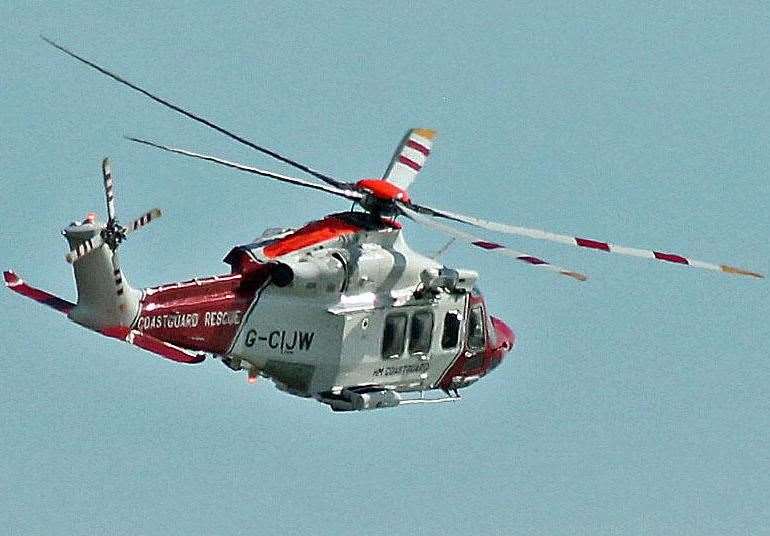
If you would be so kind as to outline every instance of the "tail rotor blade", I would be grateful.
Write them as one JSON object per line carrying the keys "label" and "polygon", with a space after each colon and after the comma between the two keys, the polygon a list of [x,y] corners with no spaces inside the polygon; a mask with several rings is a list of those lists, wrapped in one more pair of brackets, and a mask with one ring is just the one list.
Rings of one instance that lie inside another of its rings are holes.
{"label": "tail rotor blade", "polygon": [[103,177],[107,206],[107,210],[109,221],[115,221],[114,189],[114,185],[111,170],[111,164],[109,158],[103,158],[102,167]]}
{"label": "tail rotor blade", "polygon": [[68,253],[65,257],[66,261],[71,264],[75,262],[104,245],[104,241],[100,235],[97,235],[92,238],[86,240],[80,244],[73,250]]}
{"label": "tail rotor blade", "polygon": [[606,242],[554,233],[536,229],[503,224],[425,206],[413,205],[410,207],[421,214],[442,218],[462,223],[486,230],[564,244],[572,246],[603,251],[622,255],[646,258],[720,272],[762,278],[763,274],[723,264],[718,264],[695,260],[677,254],[622,246]]}
{"label": "tail rotor blade", "polygon": [[117,250],[112,251],[112,257],[113,273],[116,289],[116,293],[118,297],[122,296],[124,294],[124,290],[122,278],[122,273],[119,265],[118,254]]}
{"label": "tail rotor blade", "polygon": [[423,215],[399,202],[398,207],[402,214],[418,223],[469,243],[477,247],[502,254],[520,262],[526,263],[541,269],[556,272],[580,281],[587,281],[587,275],[554,265],[544,260],[525,253],[516,251],[496,242],[491,242],[468,233],[443,224]]}
{"label": "tail rotor blade", "polygon": [[[119,281],[120,270],[117,257],[116,250],[119,245],[127,235],[134,232],[162,216],[161,209],[154,208],[133,221],[126,227],[119,226],[111,231],[115,233],[110,239],[110,235],[104,235],[110,228],[108,227],[102,230],[102,234],[97,235],[80,243],[76,248],[65,255],[66,262],[73,263],[106,244],[113,249],[113,255],[112,259],[116,280],[116,287],[118,290],[118,295],[122,295],[122,281]],[[104,236],[108,237],[106,242]]]}
{"label": "tail rotor blade", "polygon": [[126,226],[126,235],[134,232],[143,227],[162,216],[161,209],[155,208],[145,213],[138,218],[134,220]]}

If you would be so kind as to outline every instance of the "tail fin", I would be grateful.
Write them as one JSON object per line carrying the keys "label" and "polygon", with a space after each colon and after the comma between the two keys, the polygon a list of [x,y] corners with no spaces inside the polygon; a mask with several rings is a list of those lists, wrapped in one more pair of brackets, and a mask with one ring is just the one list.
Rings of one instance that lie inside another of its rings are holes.
{"label": "tail fin", "polygon": [[[117,262],[116,254],[109,246],[104,245],[73,263],[74,274],[78,293],[77,305],[67,314],[72,320],[87,327],[98,330],[111,326],[131,326],[138,314],[141,292],[131,287],[126,280]],[[87,220],[81,223],[74,223],[62,231],[72,250],[100,234],[105,224]]]}

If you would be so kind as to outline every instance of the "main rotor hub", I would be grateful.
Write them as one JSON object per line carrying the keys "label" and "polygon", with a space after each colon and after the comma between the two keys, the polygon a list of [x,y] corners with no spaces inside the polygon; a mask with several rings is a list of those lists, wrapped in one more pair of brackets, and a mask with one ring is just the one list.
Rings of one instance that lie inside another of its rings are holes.
{"label": "main rotor hub", "polygon": [[410,203],[409,194],[403,189],[387,181],[380,179],[362,179],[355,183],[355,188],[366,196],[358,202],[364,209],[373,214],[387,217],[394,216],[398,213],[396,206],[396,202],[400,201]]}
{"label": "main rotor hub", "polygon": [[410,203],[410,198],[407,191],[386,180],[378,179],[360,179],[356,184],[356,188],[370,194],[379,200],[392,202],[399,201]]}

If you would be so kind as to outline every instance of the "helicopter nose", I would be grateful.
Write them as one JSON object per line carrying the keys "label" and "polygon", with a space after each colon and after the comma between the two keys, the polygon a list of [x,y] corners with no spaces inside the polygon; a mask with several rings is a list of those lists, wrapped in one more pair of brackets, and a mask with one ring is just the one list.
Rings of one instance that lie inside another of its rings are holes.
{"label": "helicopter nose", "polygon": [[504,322],[496,317],[492,317],[491,320],[497,336],[498,349],[504,354],[512,350],[516,342],[516,337],[512,329]]}

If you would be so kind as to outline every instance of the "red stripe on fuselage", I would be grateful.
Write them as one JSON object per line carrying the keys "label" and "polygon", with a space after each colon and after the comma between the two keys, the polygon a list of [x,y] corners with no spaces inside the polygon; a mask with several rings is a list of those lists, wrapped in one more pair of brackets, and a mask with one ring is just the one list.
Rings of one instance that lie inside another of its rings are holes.
{"label": "red stripe on fuselage", "polygon": [[[145,290],[139,317],[132,328],[185,349],[220,354],[228,351],[249,308],[257,297],[257,293],[267,282],[274,264],[259,262],[248,257],[244,259],[229,259],[236,273],[179,283],[174,283]],[[322,220],[313,222],[262,249],[264,256],[274,258],[333,239],[363,231],[365,227],[344,219],[349,215],[330,216]],[[381,229],[391,229],[399,227],[386,220],[381,220]]]}
{"label": "red stripe on fuselage", "polygon": [[133,338],[132,344],[176,362],[191,364],[196,364],[202,362],[205,358],[204,354],[198,355],[191,355],[161,340],[143,333],[137,333]]}
{"label": "red stripe on fuselage", "polygon": [[322,220],[313,222],[298,230],[290,235],[275,242],[267,246],[263,249],[264,255],[270,258],[276,258],[289,253],[323,242],[360,231],[360,227],[335,217],[329,217]]}
{"label": "red stripe on fuselage", "polygon": [[256,295],[257,290],[262,287],[269,276],[270,268],[267,264],[257,270],[251,271],[247,275],[235,274],[148,289],[142,302],[140,314],[133,328],[158,339],[187,349],[218,354],[224,354],[231,347],[238,328]]}
{"label": "red stripe on fuselage", "polygon": [[204,354],[191,354],[166,342],[139,331],[134,331],[124,326],[111,326],[101,330],[101,333],[106,336],[122,340],[176,362],[191,364],[201,363],[205,358]]}
{"label": "red stripe on fuselage", "polygon": [[[470,349],[467,343],[467,336],[460,342],[458,354],[452,363],[441,375],[437,383],[440,388],[447,390],[452,389],[452,380],[456,377],[462,378],[475,375],[484,376],[500,363],[505,353],[511,349],[515,341],[515,336],[508,326],[498,319],[499,329],[494,325],[494,321],[485,314],[485,347],[481,349]],[[468,302],[468,311],[473,306],[482,305],[486,308],[485,301],[481,295],[470,294]],[[497,340],[498,336],[493,337],[489,333],[490,328],[505,335],[506,341],[497,341],[502,344],[494,348],[491,340]],[[507,342],[506,347],[502,346],[503,342]]]}

